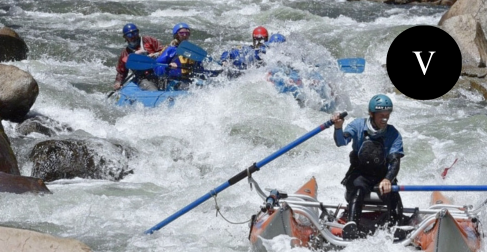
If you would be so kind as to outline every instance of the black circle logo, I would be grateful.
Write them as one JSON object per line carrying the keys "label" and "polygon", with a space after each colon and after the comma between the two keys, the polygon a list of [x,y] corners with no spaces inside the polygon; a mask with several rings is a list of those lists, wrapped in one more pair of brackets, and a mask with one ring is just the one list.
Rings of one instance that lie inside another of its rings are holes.
{"label": "black circle logo", "polygon": [[393,84],[400,92],[409,97],[420,100],[428,100],[437,98],[445,94],[451,90],[458,80],[461,73],[462,63],[461,51],[453,38],[446,32],[438,27],[424,25],[412,27],[404,31],[397,36],[392,43],[388,51],[386,63],[388,75]]}

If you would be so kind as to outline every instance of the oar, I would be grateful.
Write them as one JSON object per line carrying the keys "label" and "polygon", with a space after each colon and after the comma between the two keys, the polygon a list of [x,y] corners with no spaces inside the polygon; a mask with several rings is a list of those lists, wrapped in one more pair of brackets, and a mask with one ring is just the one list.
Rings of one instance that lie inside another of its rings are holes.
{"label": "oar", "polygon": [[[134,73],[131,73],[130,75],[126,77],[124,81],[122,82],[120,87],[124,87],[122,86],[127,83],[134,75]],[[111,97],[117,90],[115,90],[111,91],[107,96],[107,99]]]}
{"label": "oar", "polygon": [[365,65],[365,59],[361,58],[343,58],[337,60],[340,71],[347,73],[361,73],[364,71]]}
{"label": "oar", "polygon": [[133,53],[128,56],[126,64],[126,68],[133,70],[145,70],[152,69],[157,66],[163,66],[167,67],[169,65],[167,64],[157,63],[156,60],[148,56],[139,54],[135,54]]}
{"label": "oar", "polygon": [[[334,123],[330,120],[328,121],[302,136],[296,140],[279,150],[259,162],[253,164],[253,165],[231,178],[226,182],[215,188],[209,192],[185,207],[181,209],[175,213],[151,228],[146,231],[145,230],[145,234],[151,234],[155,231],[160,229],[202,203],[232,185],[238,182],[248,176],[257,171],[263,166],[300,144],[317,134],[325,129],[330,127]],[[340,113],[340,118],[344,118],[347,114],[347,112]]]}
{"label": "oar", "polygon": [[445,179],[449,169],[451,169],[456,162],[457,162],[458,158],[456,158],[453,163],[450,167],[444,169],[444,170],[441,174],[442,178]]}
{"label": "oar", "polygon": [[392,187],[392,191],[396,192],[403,191],[487,191],[487,185],[393,185]]}
{"label": "oar", "polygon": [[207,57],[207,53],[205,50],[198,46],[186,40],[183,40],[178,46],[176,52],[176,54],[180,55],[193,60],[196,61],[202,61]]}
{"label": "oar", "polygon": [[[163,66],[168,67],[168,64],[158,63],[153,59],[147,56],[143,55],[134,54],[130,54],[127,60],[126,67],[132,70],[145,70],[152,69],[157,66]],[[194,70],[190,67],[179,67],[182,69],[190,69],[197,73],[207,73],[212,75],[213,77],[219,74],[224,70],[211,70],[197,71],[197,69]]]}

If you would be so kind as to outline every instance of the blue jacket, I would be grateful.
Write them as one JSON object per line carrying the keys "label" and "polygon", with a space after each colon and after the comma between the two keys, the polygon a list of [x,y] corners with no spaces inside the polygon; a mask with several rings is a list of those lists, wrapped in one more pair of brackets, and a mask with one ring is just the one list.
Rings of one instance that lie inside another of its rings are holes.
{"label": "blue jacket", "polygon": [[[371,140],[375,139],[382,138],[384,155],[384,159],[386,160],[386,170],[385,178],[392,182],[399,171],[399,159],[404,156],[402,137],[395,127],[391,125],[388,125],[385,131],[374,136],[369,136]],[[335,129],[334,138],[337,146],[342,146],[346,145],[351,141],[353,141],[352,148],[355,153],[359,153],[365,140],[367,129],[367,118],[357,118],[347,125],[344,132],[342,129]],[[388,155],[392,157],[391,159],[387,159]],[[351,161],[352,163],[352,156]]]}
{"label": "blue jacket", "polygon": [[[364,141],[364,132],[367,131],[366,118],[357,118],[347,125],[344,131],[340,129],[335,130],[335,142],[337,146],[342,146],[346,145],[351,141],[353,141],[352,145],[352,149],[357,152],[359,151]],[[395,127],[391,125],[387,125],[387,128],[384,133],[382,133],[371,138],[383,137],[384,141],[385,154],[387,155],[395,153],[399,154],[402,156],[404,156],[402,137]]]}
{"label": "blue jacket", "polygon": [[156,60],[157,63],[167,64],[174,63],[178,64],[176,69],[172,69],[167,66],[163,66],[161,65],[157,66],[153,69],[155,74],[160,77],[165,76],[169,77],[171,79],[189,79],[192,74],[194,69],[198,69],[202,70],[201,62],[197,62],[195,61],[176,54],[177,46],[171,45],[165,49],[162,53]]}
{"label": "blue jacket", "polygon": [[266,46],[262,46],[256,49],[251,46],[240,46],[236,48],[233,48],[229,51],[223,52],[220,58],[221,63],[226,61],[230,62],[239,69],[246,69],[249,65],[257,64],[262,61],[261,54],[265,54],[266,50]]}

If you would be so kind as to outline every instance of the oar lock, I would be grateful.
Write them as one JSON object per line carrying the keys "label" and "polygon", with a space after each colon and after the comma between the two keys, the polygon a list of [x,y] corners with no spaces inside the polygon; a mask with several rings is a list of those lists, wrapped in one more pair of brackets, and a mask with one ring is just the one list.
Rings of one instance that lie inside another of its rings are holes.
{"label": "oar lock", "polygon": [[265,213],[266,212],[268,211],[271,212],[274,206],[278,206],[279,204],[279,199],[284,199],[288,197],[288,195],[286,192],[275,190],[277,189],[273,189],[272,191],[271,189],[269,196],[266,198],[265,205],[261,207],[261,211]]}

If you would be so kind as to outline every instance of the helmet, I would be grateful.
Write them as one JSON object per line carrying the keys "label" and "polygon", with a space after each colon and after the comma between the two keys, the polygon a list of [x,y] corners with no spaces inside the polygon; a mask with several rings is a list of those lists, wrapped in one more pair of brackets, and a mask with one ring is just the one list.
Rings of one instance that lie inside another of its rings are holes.
{"label": "helmet", "polygon": [[393,104],[391,100],[388,96],[381,94],[379,94],[372,97],[369,103],[369,112],[373,112],[372,113],[376,112],[387,111],[391,111],[392,113],[393,108]]}
{"label": "helmet", "polygon": [[131,23],[127,23],[123,28],[123,36],[126,37],[130,38],[138,36],[138,34],[139,30],[135,24]]}
{"label": "helmet", "polygon": [[188,24],[184,23],[179,23],[175,25],[173,29],[173,33],[172,31],[173,36],[175,36],[179,30],[184,28],[190,30],[190,28]]}
{"label": "helmet", "polygon": [[268,41],[268,33],[267,29],[262,26],[257,26],[253,31],[252,35],[254,40],[264,38],[264,41]]}
{"label": "helmet", "polygon": [[270,37],[268,42],[271,43],[282,43],[286,41],[286,39],[284,35],[280,34],[272,34],[274,35],[270,35],[272,36]]}

